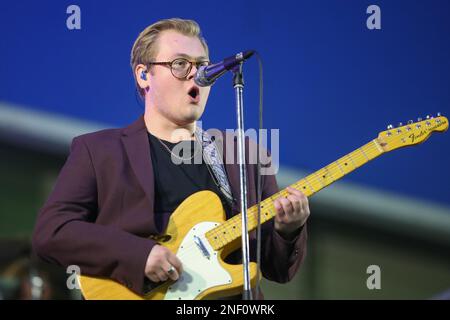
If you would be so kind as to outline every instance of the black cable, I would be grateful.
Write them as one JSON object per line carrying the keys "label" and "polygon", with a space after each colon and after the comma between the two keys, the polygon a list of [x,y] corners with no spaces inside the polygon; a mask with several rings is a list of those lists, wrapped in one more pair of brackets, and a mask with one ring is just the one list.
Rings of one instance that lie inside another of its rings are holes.
{"label": "black cable", "polygon": [[257,256],[256,260],[257,266],[256,285],[255,292],[255,299],[258,299],[259,295],[260,287],[260,282],[261,248],[261,209],[262,187],[261,169],[260,156],[260,138],[261,132],[263,128],[263,71],[262,60],[258,52],[254,51],[257,58],[259,67],[259,128],[257,146],[257,206],[258,210],[257,219],[256,240],[257,244]]}

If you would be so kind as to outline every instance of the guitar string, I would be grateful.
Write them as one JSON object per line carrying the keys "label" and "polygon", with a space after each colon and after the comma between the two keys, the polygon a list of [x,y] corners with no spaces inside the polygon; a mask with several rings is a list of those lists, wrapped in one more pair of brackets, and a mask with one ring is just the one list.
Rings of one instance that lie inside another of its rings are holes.
{"label": "guitar string", "polygon": [[[385,150],[379,151],[383,149],[376,138],[366,144],[347,154],[326,166],[316,171],[291,185],[297,188],[302,186],[305,191],[306,189],[305,181],[308,185],[312,192],[309,196],[312,195],[360,167],[366,163],[386,152]],[[406,134],[410,134],[411,132],[407,130],[407,126],[404,126],[402,131],[397,133],[397,136],[391,138],[390,143],[393,144],[404,138]],[[229,230],[229,222],[231,219],[216,228],[216,236],[221,238],[222,230]],[[426,125],[426,120],[421,123],[427,129],[430,129],[432,122],[440,126],[445,123],[439,118],[434,119],[434,121],[428,119],[429,125]],[[274,200],[273,197],[281,195],[284,196],[288,195],[286,189],[284,189],[264,200],[262,204],[267,205],[266,200]],[[351,162],[353,165],[353,169],[346,172],[340,164],[344,161],[347,163]],[[328,176],[331,176],[331,181],[328,181],[324,178],[322,179],[319,174],[321,172]],[[256,215],[250,216],[248,220],[257,219],[257,212],[250,212]],[[334,178],[333,172],[338,174],[338,179]],[[311,187],[319,182],[319,187],[313,188]],[[417,126],[418,122],[414,124],[410,124],[409,127]],[[436,130],[428,130],[428,134]],[[339,176],[339,171],[343,174]],[[273,210],[273,206],[271,206],[270,210]],[[226,243],[228,241],[225,236]],[[411,129],[415,131],[417,129]],[[359,150],[359,153],[355,153]],[[363,160],[361,164],[361,159]]]}
{"label": "guitar string", "polygon": [[[344,156],[340,158],[334,162],[316,171],[307,177],[302,179],[291,185],[297,187],[304,181],[308,182],[312,185],[315,185],[318,181],[321,187],[314,189],[313,194],[329,185],[338,180],[347,174],[352,172],[364,164],[378,156],[382,154],[375,145],[374,148],[374,142],[372,141],[352,152],[356,152],[357,150],[365,148],[367,158],[364,154],[361,156],[356,155],[350,158],[355,162],[359,163],[362,158],[364,162],[361,165],[357,166],[354,164],[353,169],[345,173],[341,176],[339,178],[335,179],[330,171],[335,170],[339,167],[338,161],[343,160],[343,158],[348,157],[351,153]],[[273,198],[280,195],[284,196],[288,194],[285,188],[277,193],[269,197],[262,201],[262,205],[267,205],[267,200],[274,200]],[[215,228],[217,232],[216,231],[216,236],[220,237],[224,229],[226,230],[225,233],[229,230],[229,225],[225,225],[225,222],[219,226]],[[318,177],[318,173],[322,170],[326,170],[326,175],[331,175],[331,182],[323,182],[322,178]],[[255,222],[255,219],[257,219],[257,215],[252,215],[248,218],[250,222]],[[252,206],[249,210],[255,211]],[[376,151],[377,155],[376,153],[373,157],[373,151]],[[312,176],[313,179],[307,179]],[[270,209],[274,209],[272,205]],[[255,212],[249,212],[253,214],[257,212]],[[228,222],[232,219],[230,219],[226,222]],[[228,239],[224,238],[228,241]]]}
{"label": "guitar string", "polygon": [[[378,153],[375,157],[382,154],[374,144],[373,140],[365,145],[364,145],[350,153],[340,158],[334,162],[314,172],[310,175],[305,178],[298,181],[292,185],[297,185],[300,181],[305,180],[310,176],[317,174],[321,170],[332,165],[336,162],[343,158],[347,157],[351,154],[362,148],[366,147],[367,156],[369,154],[368,160],[363,154],[359,156],[357,155],[353,157],[354,161],[358,163],[362,160],[364,161],[359,167],[354,164],[353,165],[354,168],[346,174],[350,173],[366,163],[371,160],[372,152],[375,151]],[[210,232],[213,237],[215,229],[215,239],[225,240],[224,242],[220,241],[222,246],[226,245],[232,241],[238,239],[241,235],[240,229],[236,230],[237,234],[232,236],[231,240],[221,234],[227,234],[222,232],[223,229],[229,229],[224,225],[239,216],[240,217],[242,213],[239,214],[228,220],[216,227],[206,232],[205,235]],[[183,248],[183,254],[176,255],[181,259],[186,253],[190,253],[191,249],[197,249],[196,245],[191,243],[187,246]],[[311,182],[312,185],[319,181],[322,187],[316,190],[318,191],[327,186],[322,183],[320,178],[316,176]],[[262,204],[268,200],[273,200],[272,198],[280,194],[286,193],[285,188],[274,195],[271,196],[262,201]],[[248,217],[250,223],[254,221],[257,217],[252,216]],[[334,180],[330,183],[328,185],[340,179],[341,178]],[[336,164],[335,167],[339,167]],[[372,150],[367,149],[371,148]]]}
{"label": "guitar string", "polygon": [[[320,183],[320,187],[315,190],[310,196],[316,193],[346,175],[354,171],[368,162],[387,151],[380,151],[375,138],[371,141],[338,159],[326,166],[316,171],[291,185],[298,185],[304,180],[312,185],[316,183]],[[355,160],[351,162],[354,168],[337,179],[332,179],[332,181],[324,185],[322,178],[317,177],[317,173],[324,169],[333,167],[338,168],[338,162],[346,157]],[[231,241],[222,235],[224,228],[227,232],[231,220],[235,219],[238,220],[237,217],[241,217],[242,212],[233,217],[214,228],[209,230],[205,234],[205,238],[208,233],[212,236],[225,241],[218,241],[221,246],[220,249],[241,236],[240,228],[237,231],[237,237],[232,235]],[[286,188],[262,201],[262,204],[267,205],[266,201],[273,207],[270,200],[274,201],[273,197],[285,194],[287,194]],[[182,249],[184,253],[176,256],[180,258],[184,256],[193,249],[198,250],[196,245],[192,243]],[[404,137],[405,133],[403,133],[391,139],[390,144],[393,144],[400,141]],[[255,223],[254,219],[256,219],[255,215],[250,215],[248,218],[249,222]],[[366,149],[352,157],[348,157],[352,154],[364,148]],[[357,166],[355,165],[362,160],[361,165]],[[248,209],[254,211],[254,206]],[[268,221],[273,218],[273,216],[266,220]],[[313,179],[306,179],[313,176]],[[373,155],[375,150],[375,155]],[[254,212],[249,212],[253,214]]]}
{"label": "guitar string", "polygon": [[[372,140],[361,147],[319,170],[293,184],[294,186],[299,184],[301,181],[305,180],[312,175],[314,179],[309,179],[313,185],[320,180],[321,187],[316,189],[318,191],[341,178],[337,179],[332,178],[331,182],[325,185],[321,179],[322,178],[317,177],[317,173],[324,169],[329,168],[334,171],[338,166],[338,161],[361,149],[365,148],[366,155],[362,152],[362,155],[349,157],[359,164],[362,159],[364,162],[359,166],[361,166],[369,161],[382,154],[374,144],[376,143]],[[235,235],[229,232],[231,239],[225,236],[230,229],[230,221],[237,216],[241,217],[241,214],[239,214],[220,225],[208,231],[216,240],[221,238],[218,242],[223,246],[234,240],[238,239],[241,235],[240,229],[237,230]],[[276,194],[264,200],[262,204],[266,205],[267,200],[273,200],[274,196],[282,195],[287,193],[285,188]],[[250,223],[254,223],[258,216],[252,215],[248,218]],[[343,176],[357,169],[359,167],[354,164],[353,169],[342,176]],[[236,225],[231,223],[232,229],[236,229]],[[373,157],[373,150],[377,153]],[[251,206],[250,210],[254,211]],[[256,212],[250,212],[251,214]]]}
{"label": "guitar string", "polygon": [[[362,146],[324,167],[314,172],[310,175],[291,185],[295,186],[298,185],[304,180],[312,185],[313,185],[319,182],[320,186],[313,194],[338,180],[347,174],[352,172],[361,166],[383,153],[378,148],[374,139]],[[354,161],[346,161],[348,162],[352,162],[354,168],[337,179],[334,179],[331,173],[332,181],[324,184],[322,179],[316,175],[322,170],[330,171],[327,168],[334,170],[339,167],[338,162],[347,157]],[[217,239],[222,239],[218,241],[222,248],[230,242],[239,238],[242,234],[238,228],[237,234],[231,236],[231,240],[224,236],[229,229],[230,221],[237,216],[241,217],[241,213],[228,220],[216,227],[208,231],[205,235],[209,233]],[[285,189],[284,189],[261,202],[263,203],[270,199],[272,202],[274,196],[282,195],[287,193]],[[253,214],[248,217],[250,223],[254,223],[256,218]],[[190,251],[193,248],[197,248],[192,244],[185,248],[184,252]],[[403,134],[392,140],[391,143],[402,138]],[[356,154],[352,158],[350,155],[358,151],[359,149],[361,155]],[[358,166],[355,164],[359,164],[362,159],[362,163]],[[312,176],[314,179],[307,179]],[[180,254],[179,257],[185,256]],[[372,154],[375,150],[375,155]],[[365,148],[365,154],[363,148]],[[249,213],[255,213],[254,211]]]}

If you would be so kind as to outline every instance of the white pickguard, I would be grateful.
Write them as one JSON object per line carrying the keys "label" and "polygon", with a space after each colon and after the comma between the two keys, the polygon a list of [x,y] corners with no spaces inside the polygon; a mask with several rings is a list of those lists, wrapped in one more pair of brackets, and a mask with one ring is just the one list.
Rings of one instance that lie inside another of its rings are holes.
{"label": "white pickguard", "polygon": [[[232,279],[229,273],[220,265],[217,254],[211,246],[205,236],[206,232],[214,228],[217,224],[213,222],[203,222],[196,225],[187,233],[178,250],[177,255],[181,261],[183,266],[183,272],[179,279],[173,284],[168,289],[164,299],[189,300],[195,299],[200,293],[212,287],[231,283]],[[200,238],[210,256],[209,259],[203,254],[201,250],[194,241],[194,236]]]}

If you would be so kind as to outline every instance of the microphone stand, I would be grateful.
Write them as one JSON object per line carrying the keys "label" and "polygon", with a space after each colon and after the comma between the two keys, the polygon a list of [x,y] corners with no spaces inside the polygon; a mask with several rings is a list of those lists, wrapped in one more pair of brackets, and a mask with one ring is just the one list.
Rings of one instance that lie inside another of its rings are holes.
{"label": "microphone stand", "polygon": [[237,120],[238,146],[238,151],[237,149],[239,167],[240,181],[240,201],[242,220],[242,249],[243,271],[244,281],[243,296],[243,300],[252,300],[252,296],[250,280],[249,263],[249,240],[247,214],[247,181],[246,177],[245,154],[244,118],[243,109],[243,92],[244,84],[242,67],[243,63],[241,62],[232,69],[233,74],[233,84],[235,91],[236,98]]}

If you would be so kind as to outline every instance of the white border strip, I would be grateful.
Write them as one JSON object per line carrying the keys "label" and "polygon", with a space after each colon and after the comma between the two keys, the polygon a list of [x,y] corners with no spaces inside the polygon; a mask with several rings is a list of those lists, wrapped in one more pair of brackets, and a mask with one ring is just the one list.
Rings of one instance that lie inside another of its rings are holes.
{"label": "white border strip", "polygon": [[32,139],[46,142],[49,144],[55,143],[59,146],[64,145],[69,146],[73,138],[79,135],[100,130],[108,127],[101,124],[79,120],[54,114],[47,113],[0,102],[0,130],[4,133],[10,133],[8,137],[14,134]]}
{"label": "white border strip", "polygon": [[[341,209],[346,212],[345,216],[337,217],[333,211],[322,213],[331,217],[368,223],[396,230],[402,229],[406,232],[425,232],[436,239],[440,238],[444,241],[450,243],[450,208],[431,202],[422,201],[412,197],[401,196],[390,192],[384,192],[359,185],[339,181],[314,196],[314,200],[322,203],[331,208]],[[9,137],[17,135],[42,142],[47,146],[56,145],[59,151],[67,153],[69,145],[74,137],[85,133],[97,131],[109,127],[105,125],[84,121],[62,116],[33,110],[0,102],[0,140],[5,132],[10,133]],[[283,188],[306,176],[306,173],[292,168],[281,167],[277,177],[279,185]]]}

